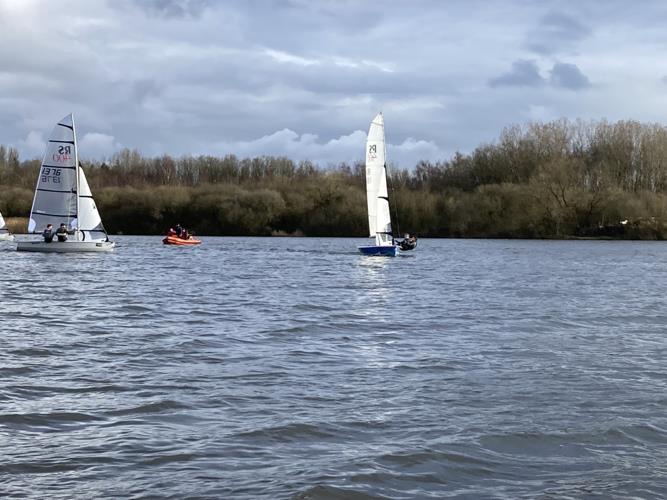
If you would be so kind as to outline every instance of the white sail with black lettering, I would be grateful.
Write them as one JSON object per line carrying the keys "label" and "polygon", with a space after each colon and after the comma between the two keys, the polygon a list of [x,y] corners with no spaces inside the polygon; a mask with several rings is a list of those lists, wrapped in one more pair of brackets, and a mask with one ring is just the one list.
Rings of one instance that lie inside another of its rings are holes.
{"label": "white sail with black lettering", "polygon": [[384,174],[385,154],[385,146],[384,125],[382,113],[379,113],[371,123],[366,144],[366,172],[367,204],[369,227],[369,237],[375,237],[377,229],[377,195],[379,191],[381,178]]}
{"label": "white sail with black lettering", "polygon": [[49,136],[45,154],[41,165],[29,221],[28,229],[30,233],[41,232],[47,224],[51,224],[56,228],[63,222],[70,228],[73,220],[77,218],[77,166],[78,157],[76,149],[76,139],[73,118],[71,114],[58,122]]}
{"label": "white sail with black lettering", "polygon": [[367,202],[370,237],[375,237],[377,246],[392,245],[392,231],[387,188],[386,169],[386,149],[383,114],[379,113],[372,121],[369,130],[366,146],[366,174]]}

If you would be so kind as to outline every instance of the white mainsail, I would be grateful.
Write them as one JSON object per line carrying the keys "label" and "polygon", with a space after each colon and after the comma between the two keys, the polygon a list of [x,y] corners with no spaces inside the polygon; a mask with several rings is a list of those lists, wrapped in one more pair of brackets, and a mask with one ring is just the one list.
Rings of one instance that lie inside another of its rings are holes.
{"label": "white mainsail", "polygon": [[369,237],[376,237],[376,246],[393,246],[390,214],[387,188],[386,169],[386,150],[383,115],[379,113],[371,122],[366,145],[366,174],[367,202],[369,225]]}
{"label": "white mainsail", "polygon": [[57,123],[50,135],[38,178],[29,221],[28,229],[29,233],[41,232],[47,224],[51,224],[56,228],[63,222],[70,228],[72,220],[77,218],[77,160],[76,143],[73,118],[71,113]]}
{"label": "white mainsail", "polygon": [[30,233],[41,232],[48,224],[52,224],[54,229],[64,222],[70,230],[77,230],[73,239],[79,241],[106,241],[107,237],[82,168],[79,163],[77,144],[73,115],[69,114],[57,123],[50,136],[39,174],[29,221],[28,229]]}

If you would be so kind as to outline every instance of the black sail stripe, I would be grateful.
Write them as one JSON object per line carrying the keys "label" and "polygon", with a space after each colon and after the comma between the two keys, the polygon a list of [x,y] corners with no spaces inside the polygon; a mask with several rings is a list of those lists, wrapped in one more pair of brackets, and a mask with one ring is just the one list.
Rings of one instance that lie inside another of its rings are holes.
{"label": "black sail stripe", "polygon": [[59,166],[44,164],[42,164],[42,167],[58,169],[71,169],[73,170],[77,168],[74,166]]}
{"label": "black sail stripe", "polygon": [[65,143],[74,145],[75,143],[74,141],[64,140],[54,140],[50,139],[49,142],[52,143]]}
{"label": "black sail stripe", "polygon": [[51,192],[60,193],[76,194],[76,191],[66,190],[57,190],[41,188],[37,188],[37,191]]}
{"label": "black sail stripe", "polygon": [[68,129],[73,130],[74,130],[73,127],[59,122],[57,125],[68,128]]}
{"label": "black sail stripe", "polygon": [[33,212],[32,215],[35,216],[59,217],[70,218],[77,218],[77,214],[64,214],[66,215],[60,214],[56,214],[41,212]]}

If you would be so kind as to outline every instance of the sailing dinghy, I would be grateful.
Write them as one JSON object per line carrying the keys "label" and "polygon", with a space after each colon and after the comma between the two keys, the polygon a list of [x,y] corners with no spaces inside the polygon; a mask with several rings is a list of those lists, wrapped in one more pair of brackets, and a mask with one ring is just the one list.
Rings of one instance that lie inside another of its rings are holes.
{"label": "sailing dinghy", "polygon": [[73,114],[70,114],[58,122],[51,133],[41,166],[36,188],[28,226],[28,233],[41,233],[49,223],[56,229],[64,222],[70,234],[66,241],[59,241],[55,237],[52,242],[42,241],[22,241],[17,243],[17,250],[22,251],[67,253],[90,252],[108,252],[113,250],[115,243],[110,241],[104,228],[83,170],[79,161]]}
{"label": "sailing dinghy", "polygon": [[383,114],[379,113],[371,123],[366,144],[366,171],[367,205],[370,237],[375,237],[375,245],[359,246],[359,250],[363,255],[384,256],[394,256],[398,254],[399,246],[393,237],[387,187],[386,160],[386,149]]}
{"label": "sailing dinghy", "polygon": [[4,219],[0,213],[0,241],[12,241],[14,240],[14,236],[10,233],[7,227]]}

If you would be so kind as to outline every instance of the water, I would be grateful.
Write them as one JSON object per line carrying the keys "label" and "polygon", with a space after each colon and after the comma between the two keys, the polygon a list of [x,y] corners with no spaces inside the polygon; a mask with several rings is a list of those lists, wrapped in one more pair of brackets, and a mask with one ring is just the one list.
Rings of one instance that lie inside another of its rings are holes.
{"label": "water", "polygon": [[5,498],[356,498],[644,498],[661,496],[667,488],[667,303],[667,244],[651,242],[421,240],[417,252],[393,259],[358,256],[354,239],[209,238],[198,248],[164,248],[157,237],[118,237],[119,247],[110,255],[45,255],[13,252],[7,243],[0,251],[4,269],[0,282],[3,339],[0,345],[0,491]]}

